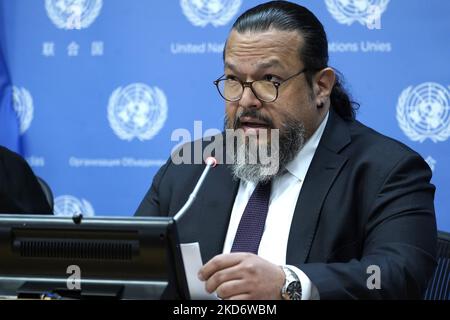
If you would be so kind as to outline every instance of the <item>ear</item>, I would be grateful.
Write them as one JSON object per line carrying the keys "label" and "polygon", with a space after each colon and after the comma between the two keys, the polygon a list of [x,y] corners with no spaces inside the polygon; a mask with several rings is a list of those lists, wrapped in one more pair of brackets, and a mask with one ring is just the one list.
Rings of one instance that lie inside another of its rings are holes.
{"label": "ear", "polygon": [[335,83],[335,71],[331,68],[327,67],[318,72],[314,77],[314,82],[315,102],[317,106],[323,106],[328,101]]}

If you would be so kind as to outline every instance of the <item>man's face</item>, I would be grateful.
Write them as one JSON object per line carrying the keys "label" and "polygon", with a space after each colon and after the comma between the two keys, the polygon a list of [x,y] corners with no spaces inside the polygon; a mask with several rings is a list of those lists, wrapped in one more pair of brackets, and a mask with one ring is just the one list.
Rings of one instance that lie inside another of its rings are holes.
{"label": "man's face", "polygon": [[[296,31],[282,31],[272,29],[268,31],[239,33],[233,29],[228,38],[225,55],[225,76],[238,79],[242,81],[268,80],[280,82],[302,70],[304,66],[299,57],[299,49],[302,44],[302,38]],[[259,128],[270,129],[279,129],[281,138],[286,132],[288,123],[299,122],[303,124],[305,132],[305,139],[309,138],[318,126],[322,117],[313,100],[313,94],[305,78],[305,74],[301,74],[282,84],[279,88],[278,98],[273,102],[268,103],[258,100],[249,87],[245,88],[242,98],[235,102],[226,102],[227,127],[234,129],[242,128],[248,134],[256,134]]]}

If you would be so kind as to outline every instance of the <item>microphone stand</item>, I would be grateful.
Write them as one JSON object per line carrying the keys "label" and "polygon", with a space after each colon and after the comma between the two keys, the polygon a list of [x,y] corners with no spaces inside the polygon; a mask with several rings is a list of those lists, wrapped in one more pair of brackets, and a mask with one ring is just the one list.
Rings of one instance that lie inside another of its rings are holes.
{"label": "microphone stand", "polygon": [[209,170],[217,165],[217,160],[213,157],[208,157],[205,162],[206,162],[206,166],[196,185],[194,189],[190,195],[187,201],[179,211],[175,214],[174,219],[176,221],[178,221],[191,206],[195,200],[199,190],[201,187],[206,177],[209,172]]}

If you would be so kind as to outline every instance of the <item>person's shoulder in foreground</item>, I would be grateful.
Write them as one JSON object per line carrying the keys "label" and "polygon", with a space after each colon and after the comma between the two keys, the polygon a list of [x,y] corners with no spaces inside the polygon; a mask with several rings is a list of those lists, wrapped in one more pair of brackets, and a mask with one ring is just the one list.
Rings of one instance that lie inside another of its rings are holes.
{"label": "person's shoulder in foreground", "polygon": [[51,214],[52,210],[36,177],[29,165],[20,155],[0,145],[0,213],[8,213],[13,214],[17,213],[30,214]]}

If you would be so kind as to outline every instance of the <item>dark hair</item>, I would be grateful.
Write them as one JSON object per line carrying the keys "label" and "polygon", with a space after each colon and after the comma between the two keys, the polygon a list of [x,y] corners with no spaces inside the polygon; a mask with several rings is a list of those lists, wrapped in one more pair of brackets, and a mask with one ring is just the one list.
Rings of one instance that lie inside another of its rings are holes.
{"label": "dark hair", "polygon": [[[261,32],[266,31],[272,28],[283,31],[298,31],[304,40],[304,45],[299,48],[299,56],[302,60],[307,70],[306,77],[308,83],[312,88],[312,78],[314,73],[327,67],[329,58],[328,53],[328,40],[323,26],[314,14],[305,7],[286,1],[271,1],[252,8],[248,10],[238,17],[232,28],[238,32],[243,33],[248,31]],[[337,71],[336,77],[336,81],[331,93],[330,98],[332,107],[342,118],[351,120],[355,118],[355,112],[359,106],[356,102],[352,101],[342,83],[341,76]]]}

